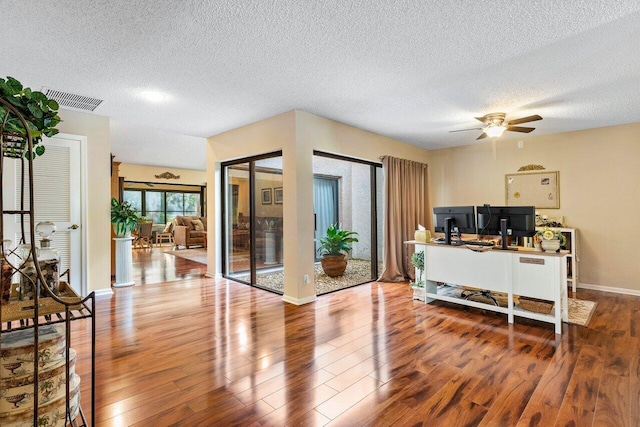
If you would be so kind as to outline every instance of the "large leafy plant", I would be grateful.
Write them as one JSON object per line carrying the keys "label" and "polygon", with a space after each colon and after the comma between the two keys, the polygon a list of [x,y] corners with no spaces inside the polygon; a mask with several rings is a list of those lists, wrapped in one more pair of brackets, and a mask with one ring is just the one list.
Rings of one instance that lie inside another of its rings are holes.
{"label": "large leafy plant", "polygon": [[132,207],[130,203],[126,201],[120,202],[115,198],[112,198],[111,203],[111,221],[114,225],[114,230],[117,236],[121,236],[129,234],[135,229],[138,224],[140,217],[136,211]]}
{"label": "large leafy plant", "polygon": [[[34,157],[44,154],[45,147],[41,145],[36,147],[41,141],[43,136],[51,137],[59,132],[56,127],[61,120],[58,114],[59,104],[54,100],[49,99],[41,92],[32,90],[24,87],[19,81],[12,77],[7,77],[6,80],[0,77],[0,97],[13,106],[24,118],[30,131],[34,146]],[[27,133],[24,125],[17,116],[4,105],[0,103],[0,129],[4,134],[8,133],[25,137]]]}
{"label": "large leafy plant", "polygon": [[352,250],[351,243],[358,242],[358,240],[355,236],[359,233],[351,231],[343,230],[332,224],[327,228],[326,236],[317,240],[321,243],[318,249],[318,253],[323,256],[340,255],[344,252],[345,254]]}

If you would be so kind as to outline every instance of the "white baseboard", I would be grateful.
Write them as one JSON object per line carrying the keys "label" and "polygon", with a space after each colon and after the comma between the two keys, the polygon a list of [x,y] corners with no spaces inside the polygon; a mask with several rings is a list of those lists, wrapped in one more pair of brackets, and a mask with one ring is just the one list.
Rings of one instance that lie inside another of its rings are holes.
{"label": "white baseboard", "polygon": [[625,288],[621,288],[590,284],[582,283],[578,283],[577,289],[583,289],[600,291],[627,295],[640,296],[640,290],[629,289]]}
{"label": "white baseboard", "polygon": [[96,297],[106,295],[113,295],[114,291],[110,288],[106,289],[103,289],[95,290],[95,295]]}
{"label": "white baseboard", "polygon": [[313,302],[317,299],[317,296],[315,295],[308,297],[300,299],[295,298],[285,295],[283,295],[282,300],[285,302],[290,303],[296,305],[302,305],[307,304]]}
{"label": "white baseboard", "polygon": [[207,271],[204,276],[209,278],[218,279],[216,280],[223,279],[223,277],[221,273],[216,273]]}

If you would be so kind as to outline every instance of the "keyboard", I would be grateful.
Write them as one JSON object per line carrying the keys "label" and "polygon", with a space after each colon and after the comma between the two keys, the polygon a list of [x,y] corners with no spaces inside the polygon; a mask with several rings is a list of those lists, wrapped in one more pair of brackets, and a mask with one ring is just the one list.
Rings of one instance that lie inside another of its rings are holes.
{"label": "keyboard", "polygon": [[489,241],[469,240],[467,241],[463,241],[465,245],[484,246],[494,246],[494,243]]}

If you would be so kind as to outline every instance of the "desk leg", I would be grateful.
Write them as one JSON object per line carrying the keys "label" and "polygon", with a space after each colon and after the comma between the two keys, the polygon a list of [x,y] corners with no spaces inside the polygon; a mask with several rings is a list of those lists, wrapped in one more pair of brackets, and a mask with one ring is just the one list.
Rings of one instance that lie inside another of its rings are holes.
{"label": "desk leg", "polygon": [[[437,284],[435,281],[427,280],[424,282],[426,283],[425,288],[426,293],[437,294]],[[425,304],[435,301],[435,299],[427,297],[425,297]]]}
{"label": "desk leg", "polygon": [[[567,271],[567,264],[565,258],[563,258],[560,267],[560,276],[561,294],[560,298],[561,300],[561,305],[562,321],[568,322],[568,294]],[[575,279],[573,282],[574,289],[573,287],[574,296],[575,298]]]}
{"label": "desk leg", "polygon": [[508,298],[507,309],[508,323],[513,325],[514,321],[514,309],[513,274],[513,262],[509,262],[506,266],[506,269],[504,279],[504,283],[507,284],[507,294]]}

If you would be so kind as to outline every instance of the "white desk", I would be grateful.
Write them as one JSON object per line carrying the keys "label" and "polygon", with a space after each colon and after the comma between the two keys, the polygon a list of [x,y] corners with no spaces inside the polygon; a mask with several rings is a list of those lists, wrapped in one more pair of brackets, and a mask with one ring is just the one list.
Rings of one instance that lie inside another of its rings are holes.
{"label": "white desk", "polygon": [[[567,321],[567,296],[566,253],[549,253],[529,251],[505,251],[494,249],[481,252],[476,252],[464,246],[451,246],[411,241],[407,244],[415,244],[415,251],[425,250],[425,268],[422,279],[426,282],[426,303],[436,300],[443,300],[507,314],[509,323],[513,323],[514,315],[555,324],[555,333],[560,334],[562,330],[562,320]],[[508,297],[507,307],[499,307],[445,295],[439,293],[438,282],[505,293]],[[555,302],[552,313],[547,315],[520,309],[514,305],[514,295],[537,298]]]}

